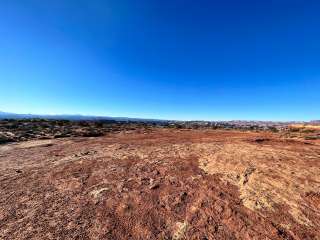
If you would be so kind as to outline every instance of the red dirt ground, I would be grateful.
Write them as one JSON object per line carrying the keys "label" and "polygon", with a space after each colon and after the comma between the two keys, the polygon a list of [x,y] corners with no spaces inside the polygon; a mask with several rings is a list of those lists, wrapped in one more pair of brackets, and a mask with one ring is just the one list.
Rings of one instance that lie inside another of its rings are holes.
{"label": "red dirt ground", "polygon": [[125,132],[97,138],[77,138],[30,141],[0,146],[0,239],[184,239],[320,239],[320,143],[315,141],[303,141],[282,139],[276,134],[230,131],[196,130],[163,130]]}

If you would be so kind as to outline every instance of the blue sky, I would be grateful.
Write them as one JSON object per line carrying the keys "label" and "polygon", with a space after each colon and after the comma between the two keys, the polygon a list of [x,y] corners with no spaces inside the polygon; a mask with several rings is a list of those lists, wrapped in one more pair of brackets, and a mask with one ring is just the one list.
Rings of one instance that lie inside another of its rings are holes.
{"label": "blue sky", "polygon": [[228,0],[224,1],[202,0],[197,1],[111,0],[58,0],[54,1],[32,0],[0,0],[0,110],[20,113],[81,114],[171,119],[229,120],[234,119],[279,120],[307,120],[320,118],[320,1],[298,1],[290,0],[250,1]]}

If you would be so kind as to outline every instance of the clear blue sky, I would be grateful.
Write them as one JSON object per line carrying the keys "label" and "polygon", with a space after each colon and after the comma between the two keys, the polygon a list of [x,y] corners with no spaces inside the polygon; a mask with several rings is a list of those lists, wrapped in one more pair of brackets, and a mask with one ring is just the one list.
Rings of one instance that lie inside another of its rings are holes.
{"label": "clear blue sky", "polygon": [[215,120],[244,119],[279,120],[307,120],[320,118],[320,1],[269,0],[265,1],[222,1],[126,0],[0,0],[0,110],[19,113],[84,114],[168,119],[192,119]]}

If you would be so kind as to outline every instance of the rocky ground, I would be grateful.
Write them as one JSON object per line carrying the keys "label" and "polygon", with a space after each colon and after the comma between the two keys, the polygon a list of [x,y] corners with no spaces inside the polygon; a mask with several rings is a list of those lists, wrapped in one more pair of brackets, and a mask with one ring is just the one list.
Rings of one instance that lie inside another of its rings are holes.
{"label": "rocky ground", "polygon": [[0,239],[186,239],[320,239],[320,141],[316,139],[286,138],[279,133],[217,130],[153,129],[137,128],[112,132],[100,137],[71,136],[67,138],[38,139],[0,145]]}
{"label": "rocky ground", "polygon": [[145,122],[126,122],[110,120],[92,121],[79,121],[59,120],[37,119],[0,119],[0,144],[3,144],[11,142],[18,142],[36,139],[50,139],[57,138],[80,137],[96,137],[105,135],[111,132],[116,132],[139,129],[146,129],[154,126],[154,122],[143,123]]}

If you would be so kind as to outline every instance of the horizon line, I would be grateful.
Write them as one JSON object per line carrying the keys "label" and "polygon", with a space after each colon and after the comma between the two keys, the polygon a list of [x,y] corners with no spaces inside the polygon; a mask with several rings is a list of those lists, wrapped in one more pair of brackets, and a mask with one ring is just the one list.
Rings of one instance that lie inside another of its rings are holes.
{"label": "horizon line", "polygon": [[0,113],[10,114],[21,115],[27,115],[48,116],[52,117],[57,116],[61,116],[59,117],[68,116],[70,117],[75,116],[86,117],[107,118],[116,118],[114,119],[121,118],[133,119],[148,120],[170,121],[194,121],[215,122],[222,122],[226,121],[227,122],[236,121],[257,122],[284,122],[282,123],[289,122],[305,122],[320,121],[316,119],[310,120],[270,120],[244,119],[240,119],[216,120],[200,119],[174,119],[162,118],[142,117],[138,117],[118,116],[104,115],[96,114],[98,115],[93,114],[75,113],[43,113],[27,112],[29,113],[23,112],[9,112],[0,110]]}

